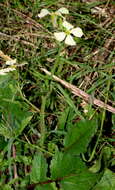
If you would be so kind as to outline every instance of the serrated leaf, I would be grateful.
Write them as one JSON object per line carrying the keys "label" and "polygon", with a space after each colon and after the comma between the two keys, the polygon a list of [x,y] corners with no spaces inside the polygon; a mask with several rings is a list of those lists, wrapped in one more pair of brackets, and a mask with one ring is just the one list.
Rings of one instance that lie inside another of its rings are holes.
{"label": "serrated leaf", "polygon": [[60,185],[61,185],[61,189],[64,190],[68,189],[71,190],[90,190],[90,189],[95,186],[93,185],[99,181],[102,175],[102,173],[97,173],[95,174],[89,171],[89,170],[85,164],[79,156],[72,155],[68,153],[57,152],[59,151],[57,150],[53,159],[51,162],[51,179],[56,180],[57,180]]}
{"label": "serrated leaf", "polygon": [[108,169],[106,169],[103,176],[101,180],[96,186],[93,190],[114,190],[115,188],[115,174],[111,171]]}
{"label": "serrated leaf", "polygon": [[37,154],[36,156],[35,154],[32,164],[32,170],[30,174],[31,183],[36,183],[47,180],[46,173],[47,175],[47,165],[46,160],[42,154]]}
{"label": "serrated leaf", "polygon": [[76,172],[78,173],[85,169],[86,169],[85,164],[84,164],[79,156],[78,157],[70,154],[60,152],[57,150],[54,157],[53,158],[51,162],[51,167],[50,165],[51,172],[51,176],[53,179],[60,178],[60,177],[63,178],[65,176],[71,175],[72,173],[76,173]]}
{"label": "serrated leaf", "polygon": [[66,189],[73,190],[91,190],[94,186],[100,179],[102,175],[102,173],[98,174],[94,174],[88,171],[89,170],[85,170],[81,172],[81,173],[73,175],[74,176],[66,177],[60,182],[60,184],[62,188],[62,190],[68,190]]}
{"label": "serrated leaf", "polygon": [[75,125],[71,124],[69,127],[67,135],[64,140],[65,151],[70,153],[79,155],[81,153],[85,152],[88,145],[91,140],[92,137],[95,133],[97,128],[97,124],[95,120],[91,121],[87,120],[82,120],[80,121],[76,124]]}

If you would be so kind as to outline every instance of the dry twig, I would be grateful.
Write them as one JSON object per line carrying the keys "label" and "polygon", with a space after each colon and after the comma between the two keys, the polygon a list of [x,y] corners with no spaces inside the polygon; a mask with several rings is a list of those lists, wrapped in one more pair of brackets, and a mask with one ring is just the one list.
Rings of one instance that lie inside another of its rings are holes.
{"label": "dry twig", "polygon": [[90,100],[92,100],[92,104],[97,105],[97,106],[107,110],[110,112],[115,113],[115,108],[114,108],[107,104],[102,101],[95,98],[91,99],[93,98],[88,94],[75,86],[65,81],[54,75],[52,75],[52,73],[43,68],[40,69],[45,72],[47,75],[52,76],[53,79],[58,82],[65,86],[66,88],[70,89],[73,94],[81,98],[85,101],[89,103],[90,103]]}
{"label": "dry twig", "polygon": [[0,57],[4,59],[6,61],[10,61],[13,60],[9,57],[11,56],[6,55],[0,50]]}

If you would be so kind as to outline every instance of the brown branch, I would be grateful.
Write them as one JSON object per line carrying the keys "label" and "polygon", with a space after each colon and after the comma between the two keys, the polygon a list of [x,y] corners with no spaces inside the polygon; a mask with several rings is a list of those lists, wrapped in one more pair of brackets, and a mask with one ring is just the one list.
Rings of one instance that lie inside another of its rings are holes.
{"label": "brown branch", "polygon": [[72,176],[76,176],[76,174],[71,174],[66,176],[60,177],[59,177],[53,180],[51,179],[44,181],[36,183],[31,184],[27,186],[27,190],[34,190],[37,185],[42,185],[49,184],[55,182],[59,182],[63,180]]}
{"label": "brown branch", "polygon": [[92,104],[93,104],[104,109],[109,111],[110,112],[115,113],[115,108],[114,108],[107,104],[102,101],[95,98],[92,99],[91,95],[88,94],[75,86],[65,81],[54,75],[52,75],[52,73],[43,68],[40,69],[45,72],[47,75],[52,76],[52,78],[56,81],[60,83],[67,88],[70,89],[73,94],[81,98],[85,101],[89,103],[92,102]]}

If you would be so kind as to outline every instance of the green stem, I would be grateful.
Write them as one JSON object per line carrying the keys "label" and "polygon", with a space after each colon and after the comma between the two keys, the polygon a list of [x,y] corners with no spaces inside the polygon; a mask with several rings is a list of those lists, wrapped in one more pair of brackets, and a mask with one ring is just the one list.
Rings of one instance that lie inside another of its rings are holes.
{"label": "green stem", "polygon": [[9,170],[10,180],[14,179],[13,178],[12,170],[11,161],[11,156],[12,150],[12,146],[14,139],[12,137],[9,141],[8,146],[8,152],[7,156],[9,161]]}
{"label": "green stem", "polygon": [[54,156],[54,154],[42,148],[37,145],[33,144],[32,145],[28,139],[27,142],[26,142],[22,140],[19,139],[17,140],[25,144],[30,148],[31,146],[32,149],[36,149],[41,152],[45,153],[50,156]]}
{"label": "green stem", "polygon": [[62,45],[59,45],[58,53],[56,57],[56,61],[54,66],[51,72],[53,74],[55,74],[55,72],[58,67],[60,63],[60,57],[63,47]]}
{"label": "green stem", "polygon": [[38,108],[34,105],[28,100],[25,98],[21,90],[19,84],[18,86],[18,90],[22,99],[29,105],[33,108],[33,110],[37,111],[35,112],[40,112],[39,108]]}
{"label": "green stem", "polygon": [[41,136],[40,145],[43,146],[44,144],[45,136],[46,130],[45,125],[45,121],[44,117],[45,119],[45,114],[44,113],[46,101],[46,97],[42,96],[42,102],[40,114],[40,124],[41,132]]}

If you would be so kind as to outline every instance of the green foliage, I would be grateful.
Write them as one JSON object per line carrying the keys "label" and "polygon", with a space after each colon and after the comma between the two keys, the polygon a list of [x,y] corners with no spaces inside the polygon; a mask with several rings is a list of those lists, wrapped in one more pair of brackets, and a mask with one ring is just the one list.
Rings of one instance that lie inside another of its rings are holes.
{"label": "green foliage", "polygon": [[[87,150],[86,149],[86,148],[95,132],[95,122],[93,121],[80,121],[78,127],[77,125],[75,129],[75,126],[71,124],[69,127],[69,129],[64,141],[64,146],[65,144],[64,150],[66,151],[59,151],[58,148],[56,150],[51,162],[50,168],[51,174],[51,179],[50,177],[51,182],[53,181],[57,181],[60,185],[62,190],[64,190],[68,188],[71,190],[76,190],[77,187],[79,190],[83,190],[87,189],[88,190],[92,188],[100,179],[103,173],[104,172],[96,173],[92,173],[81,159],[80,154]],[[44,188],[44,184],[42,184],[42,180],[45,181],[46,176],[46,172],[47,166],[45,161],[44,163],[44,159],[43,156],[39,155],[35,155],[33,163],[32,172],[30,175],[34,182],[39,183],[40,178],[42,179],[41,182],[41,186],[43,185]],[[89,136],[84,136],[88,133],[85,129],[87,123],[87,130],[92,129],[90,132]],[[70,149],[66,149],[66,146],[68,146],[71,145]],[[73,146],[74,143],[75,145],[77,141],[77,146]],[[84,143],[80,143],[83,141],[82,138],[84,139]],[[45,183],[48,183],[47,179]],[[80,136],[81,139],[79,139],[79,134]],[[40,177],[42,174],[42,178]],[[72,151],[70,151],[71,148]]]}
{"label": "green foliage", "polygon": [[95,190],[106,190],[104,189],[109,190],[114,190],[115,188],[115,175],[111,170],[107,169],[106,169],[102,178],[99,183],[98,183],[94,189]]}
{"label": "green foliage", "polygon": [[72,155],[68,153],[64,153],[60,152],[57,150],[51,163],[51,176],[53,179],[66,177],[67,176],[71,176],[73,173],[73,175],[78,172],[79,173],[85,169],[85,165],[84,164],[81,160],[79,156],[77,157],[76,155]]}
{"label": "green foliage", "polygon": [[95,133],[98,126],[97,127],[97,122],[94,120],[88,121],[90,120],[82,120],[80,121],[74,125],[73,125],[70,123],[67,135],[64,140],[65,151],[67,150],[68,152],[72,154],[79,155],[81,153],[85,152],[88,145],[91,139],[91,138]]}
{"label": "green foliage", "polygon": [[75,189],[82,190],[87,190],[85,189],[89,190],[94,187],[96,183],[100,180],[101,176],[101,174],[93,174],[87,171],[88,170],[83,170],[82,173],[79,174],[75,176],[70,177],[66,179],[66,178],[63,180],[61,182],[62,189],[65,190],[68,188],[71,190],[77,190]]}
{"label": "green foliage", "polygon": [[31,183],[35,183],[47,180],[46,174],[47,172],[47,165],[46,160],[42,154],[37,154],[39,155],[35,155],[34,158],[34,159],[32,163],[32,170],[30,175]]}
{"label": "green foliage", "polygon": [[34,189],[37,190],[47,190],[45,189],[50,190],[56,190],[58,189],[54,186],[56,185],[52,183],[50,184],[45,184],[41,186],[42,185],[36,185],[38,186]]}
{"label": "green foliage", "polygon": [[[45,158],[44,158],[43,154],[37,154],[36,156],[35,154],[32,164],[32,170],[30,174],[30,179],[31,183],[41,183],[48,180],[47,176],[48,166]],[[39,190],[46,190],[44,189],[51,190],[55,190],[55,188],[54,184],[50,183],[52,184],[44,184],[44,182],[41,186],[41,184],[36,186],[36,188],[34,189]]]}
{"label": "green foliage", "polygon": [[12,189],[10,185],[5,185],[4,188],[3,186],[1,190],[13,190],[13,187]]}
{"label": "green foliage", "polygon": [[[0,75],[0,190],[30,190],[30,188],[36,190],[111,190],[115,189],[115,177],[113,171],[115,163],[114,157],[115,153],[114,145],[115,141],[114,135],[115,123],[115,115],[107,112],[93,105],[93,96],[111,105],[115,101],[114,66],[113,38],[112,36],[114,27],[113,18],[113,10],[114,0],[110,1],[106,0],[102,1],[76,1],[72,0],[67,2],[58,0],[22,0],[24,1],[16,0],[0,0],[0,48],[4,53],[12,58],[16,58],[17,62],[16,71],[11,72],[6,75]],[[54,39],[53,33],[57,30],[52,28],[49,21],[50,15],[42,19],[38,18],[38,14],[43,8],[47,8],[51,12],[57,10],[62,7],[66,7],[70,11],[70,15],[64,15],[67,21],[75,26],[83,29],[84,36],[80,39],[75,38],[77,45],[72,47],[67,46],[63,43],[57,43]],[[47,76],[41,71],[41,67],[45,68],[53,74],[74,85],[92,96],[91,102],[83,105],[83,100],[75,96],[67,89],[52,79],[52,76]],[[6,68],[5,61],[0,53],[0,69]],[[29,64],[23,65],[25,61]]]}
{"label": "green foliage", "polygon": [[15,138],[21,134],[24,129],[30,121],[32,117],[32,114],[29,112],[28,107],[24,102],[21,102],[21,99],[19,95],[18,94],[17,81],[16,83],[15,77],[13,80],[12,76],[6,76],[2,78],[0,78],[0,89],[1,87],[0,95],[0,99],[1,103],[0,108],[2,114],[3,114],[2,118],[3,118],[0,122],[0,134],[2,135],[6,138]]}

